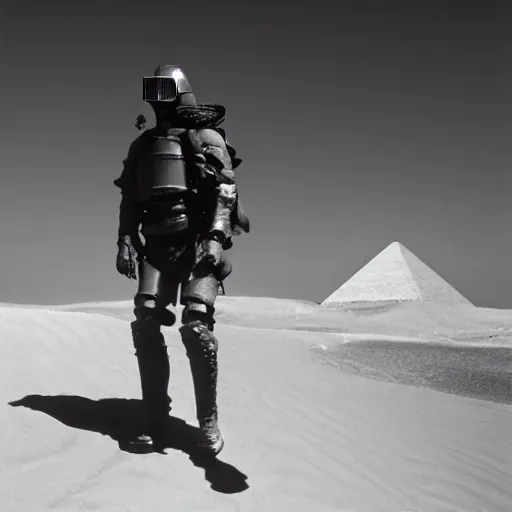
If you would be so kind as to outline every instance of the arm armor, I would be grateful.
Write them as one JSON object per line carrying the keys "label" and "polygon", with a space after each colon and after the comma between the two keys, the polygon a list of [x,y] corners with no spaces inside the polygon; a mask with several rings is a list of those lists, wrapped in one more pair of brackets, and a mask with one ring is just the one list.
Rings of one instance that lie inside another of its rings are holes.
{"label": "arm armor", "polygon": [[123,170],[119,178],[113,181],[114,185],[121,189],[121,199],[119,211],[118,243],[124,240],[132,241],[133,242],[139,239],[138,233],[143,211],[143,205],[137,198],[137,185],[135,177],[135,161],[134,157],[135,149],[135,143],[130,146],[127,158],[123,162]]}
{"label": "arm armor", "polygon": [[136,201],[123,194],[122,197],[119,209],[119,217],[118,238],[120,239],[130,235],[130,238],[137,236],[139,227],[141,221],[142,209],[141,205]]}
{"label": "arm armor", "polygon": [[236,206],[237,193],[235,183],[230,184],[222,183],[217,186],[216,203],[209,235],[218,239],[223,245],[226,241],[230,240],[233,235],[231,219]]}
{"label": "arm armor", "polygon": [[[215,189],[215,204],[208,236],[219,240],[227,248],[231,246],[231,237],[235,234],[239,234],[234,225],[233,219],[237,220],[237,213],[240,209],[238,201],[238,194],[235,179],[234,167],[230,152],[234,158],[235,151],[228,146],[222,133],[213,129],[206,128],[192,134],[193,142],[196,152],[205,159],[204,170],[213,177]],[[243,231],[248,231],[248,220],[247,227],[242,226]],[[236,159],[235,165],[239,164],[242,160]]]}

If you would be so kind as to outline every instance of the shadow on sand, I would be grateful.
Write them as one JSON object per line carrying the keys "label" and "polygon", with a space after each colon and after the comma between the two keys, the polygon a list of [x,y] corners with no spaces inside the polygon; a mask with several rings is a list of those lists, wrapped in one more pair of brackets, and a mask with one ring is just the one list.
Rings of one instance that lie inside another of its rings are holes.
{"label": "shadow on sand", "polygon": [[[79,396],[60,395],[56,396],[30,395],[8,404],[14,407],[24,407],[45,413],[69,427],[96,432],[110,437],[118,443],[121,450],[133,453],[138,453],[131,449],[130,441],[139,435],[144,433],[142,401],[133,399],[121,399],[117,398],[94,400]],[[210,482],[212,489],[220,493],[231,494],[242,492],[248,489],[247,476],[232,466],[215,458],[203,458],[195,452],[199,430],[181,419],[170,416],[167,430],[169,434],[164,447],[181,451],[188,455],[192,463],[197,467],[204,469],[206,480]]]}

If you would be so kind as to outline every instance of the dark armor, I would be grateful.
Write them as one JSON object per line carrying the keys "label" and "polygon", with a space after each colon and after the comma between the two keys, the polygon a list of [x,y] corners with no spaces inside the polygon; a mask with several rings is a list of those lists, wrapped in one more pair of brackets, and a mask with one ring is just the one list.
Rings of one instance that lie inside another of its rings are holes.
{"label": "dark armor", "polygon": [[[134,300],[136,320],[131,324],[134,344],[138,360],[142,391],[148,424],[148,433],[154,445],[165,438],[164,425],[172,402],[167,393],[170,372],[167,349],[161,330],[162,325],[172,326],[176,320],[174,307],[179,299],[184,306],[180,331],[190,364],[194,385],[198,421],[202,435],[199,448],[215,455],[222,449],[223,441],[217,422],[217,356],[218,342],[213,334],[215,300],[232,268],[224,252],[232,246],[232,236],[249,231],[249,223],[238,199],[234,171],[241,161],[232,147],[227,144],[225,134],[217,125],[224,120],[225,108],[218,105],[198,105],[189,83],[182,71],[177,66],[160,66],[153,77],[144,77],[143,99],[151,104],[156,114],[156,126],[143,132],[131,145],[120,177],[113,182],[122,190],[119,220],[117,270],[129,278],[139,278],[138,290]],[[139,117],[135,126],[145,128],[145,119]]]}
{"label": "dark armor", "polygon": [[140,189],[144,194],[155,196],[166,194],[180,193],[187,192],[185,160],[182,152],[180,138],[170,130],[166,133],[159,134],[154,132],[144,160],[139,164],[149,171],[144,174],[138,175]]}

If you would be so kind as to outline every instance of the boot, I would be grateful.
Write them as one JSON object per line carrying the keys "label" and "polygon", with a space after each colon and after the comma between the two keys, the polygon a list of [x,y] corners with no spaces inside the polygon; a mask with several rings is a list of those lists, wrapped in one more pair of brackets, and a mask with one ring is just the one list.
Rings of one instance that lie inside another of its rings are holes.
{"label": "boot", "polygon": [[216,456],[221,451],[224,445],[224,441],[218,426],[218,413],[216,400],[217,396],[217,382],[218,368],[217,357],[218,343],[212,332],[200,321],[194,321],[181,327],[180,331],[190,364],[194,387],[196,406],[196,415],[201,433],[198,448],[203,453]]}
{"label": "boot", "polygon": [[152,320],[138,320],[131,323],[140,377],[145,420],[145,432],[149,436],[139,436],[136,442],[140,444],[151,444],[161,446],[165,439],[165,432],[171,408],[171,400],[168,394],[170,371],[169,359],[164,339],[160,331],[160,325]]}

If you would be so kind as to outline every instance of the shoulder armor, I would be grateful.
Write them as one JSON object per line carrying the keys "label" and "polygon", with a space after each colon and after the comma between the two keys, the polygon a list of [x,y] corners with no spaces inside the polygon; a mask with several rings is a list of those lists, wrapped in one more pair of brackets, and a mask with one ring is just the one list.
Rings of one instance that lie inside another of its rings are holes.
{"label": "shoulder armor", "polygon": [[221,128],[205,128],[198,130],[189,130],[189,139],[193,152],[200,153],[205,153],[210,148],[214,152],[219,153],[219,149],[222,153],[226,153],[224,160],[230,160],[230,169],[236,169],[241,164],[242,160],[236,156],[236,150],[227,142],[225,130]]}
{"label": "shoulder armor", "polygon": [[224,140],[228,153],[231,159],[232,165],[232,169],[236,169],[242,162],[242,159],[238,158],[236,155],[236,151],[234,147],[230,145],[228,141],[226,136],[226,132],[223,128],[215,127],[214,129],[221,135]]}
{"label": "shoulder armor", "polygon": [[203,146],[214,146],[218,147],[222,149],[226,148],[225,138],[219,129],[211,128],[204,128],[199,130],[198,131],[198,136]]}

